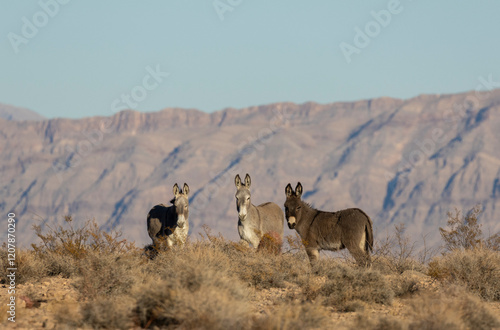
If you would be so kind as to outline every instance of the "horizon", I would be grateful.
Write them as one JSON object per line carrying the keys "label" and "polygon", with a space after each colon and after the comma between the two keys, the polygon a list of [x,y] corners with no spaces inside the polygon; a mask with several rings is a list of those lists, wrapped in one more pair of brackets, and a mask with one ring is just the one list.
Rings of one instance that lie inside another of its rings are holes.
{"label": "horizon", "polygon": [[[300,106],[310,103],[317,104],[322,106],[340,103],[348,103],[365,102],[377,99],[384,99],[386,98],[406,102],[424,96],[434,96],[438,97],[474,93],[476,96],[478,92],[484,94],[489,95],[491,92],[500,91],[500,88],[495,88],[478,91],[472,90],[454,93],[430,93],[420,94],[407,98],[399,98],[387,96],[382,96],[371,98],[361,99],[349,101],[339,101],[320,103],[322,102],[308,101],[298,103],[289,101],[275,102],[263,104],[250,105],[246,107],[226,107],[209,112],[194,108],[174,107],[166,107],[154,110],[143,111],[139,109],[122,109],[114,113],[108,114],[99,114],[90,116],[76,117],[69,117],[61,116],[48,118],[44,116],[43,120],[60,119],[65,119],[76,120],[95,117],[111,117],[122,112],[129,112],[127,111],[149,114],[157,113],[163,111],[176,109],[186,111],[198,111],[206,114],[210,114],[230,110],[235,110],[237,111],[250,108],[258,108],[264,106],[269,106],[286,103],[294,104]],[[0,105],[4,105],[9,107],[18,108],[34,112],[39,115],[42,115],[34,110],[0,102]]]}
{"label": "horizon", "polygon": [[200,3],[166,3],[156,0],[145,3],[130,0],[121,2],[74,2],[67,0],[41,0],[24,2],[5,2],[0,18],[0,30],[3,36],[0,46],[4,59],[0,64],[0,103],[31,110],[47,118],[79,118],[110,115],[125,109],[143,112],[154,112],[169,108],[195,109],[209,113],[230,108],[238,109],[284,102],[299,104],[310,102],[321,104],[358,101],[386,97],[407,100],[421,95],[462,93],[476,90],[482,79],[490,82],[493,87],[499,87],[500,69],[495,55],[500,51],[494,33],[500,29],[500,23],[496,18],[500,3],[489,1],[457,5],[450,1],[429,4],[407,0],[389,0],[366,3],[350,3],[321,0],[312,5],[304,1],[280,1],[270,4],[263,1],[217,0]]}

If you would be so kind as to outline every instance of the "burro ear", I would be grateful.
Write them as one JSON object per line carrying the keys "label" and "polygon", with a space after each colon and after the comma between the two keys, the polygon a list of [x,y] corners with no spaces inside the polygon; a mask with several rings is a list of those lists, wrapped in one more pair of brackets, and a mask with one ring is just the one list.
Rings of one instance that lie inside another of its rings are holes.
{"label": "burro ear", "polygon": [[190,190],[188,185],[185,183],[184,184],[183,189],[183,193],[186,195],[188,195]]}
{"label": "burro ear", "polygon": [[292,187],[290,183],[289,182],[285,189],[286,198],[287,197],[291,197],[293,194],[294,193]]}
{"label": "burro ear", "polygon": [[251,179],[249,174],[247,173],[245,177],[245,186],[248,188],[250,188],[251,183]]}
{"label": "burro ear", "polygon": [[300,198],[302,194],[303,190],[303,188],[300,182],[298,182],[298,183],[295,190],[295,195]]}
{"label": "burro ear", "polygon": [[179,194],[179,188],[177,183],[175,183],[173,187],[173,192],[174,196],[178,196]]}
{"label": "burro ear", "polygon": [[241,179],[238,173],[235,178],[235,186],[239,189],[241,185]]}

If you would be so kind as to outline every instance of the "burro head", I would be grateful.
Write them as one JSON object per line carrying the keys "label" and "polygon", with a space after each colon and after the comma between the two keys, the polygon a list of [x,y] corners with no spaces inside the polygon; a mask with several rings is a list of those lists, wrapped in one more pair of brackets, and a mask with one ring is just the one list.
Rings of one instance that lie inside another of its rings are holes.
{"label": "burro head", "polygon": [[294,229],[300,221],[301,217],[302,207],[302,203],[301,198],[303,189],[301,184],[302,183],[298,182],[294,192],[290,183],[285,187],[286,200],[284,204],[285,208],[285,214],[288,226],[290,229]]}
{"label": "burro head", "polygon": [[171,202],[174,204],[177,221],[177,226],[181,228],[185,227],[188,221],[189,211],[189,202],[188,197],[189,191],[189,187],[185,182],[182,191],[181,191],[176,183],[173,187],[174,198]]}
{"label": "burro head", "polygon": [[251,204],[251,199],[250,201],[251,196],[250,191],[251,179],[249,175],[250,174],[246,174],[244,183],[243,184],[240,177],[238,173],[235,178],[235,185],[237,189],[235,196],[236,200],[236,207],[238,212],[238,216],[240,221],[245,221]]}

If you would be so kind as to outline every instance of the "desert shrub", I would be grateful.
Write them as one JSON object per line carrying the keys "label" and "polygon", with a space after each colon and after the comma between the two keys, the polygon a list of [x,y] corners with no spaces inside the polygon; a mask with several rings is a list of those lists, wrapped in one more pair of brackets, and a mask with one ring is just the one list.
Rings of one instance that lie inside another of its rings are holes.
{"label": "desert shrub", "polygon": [[295,235],[289,235],[285,236],[285,239],[286,243],[284,249],[285,249],[285,253],[297,253],[307,255],[305,249],[305,248],[309,243],[306,241],[302,240],[302,239],[298,233],[293,234]]}
{"label": "desert shrub", "polygon": [[484,241],[484,247],[496,251],[500,251],[500,233],[495,233],[497,234],[489,235]]}
{"label": "desert shrub", "polygon": [[309,272],[309,263],[305,253],[288,253],[284,254],[262,253],[257,253],[251,248],[225,240],[222,236],[213,236],[206,231],[206,239],[196,243],[202,246],[208,245],[210,250],[224,255],[227,259],[231,269],[243,282],[247,283],[256,288],[261,289],[276,287],[284,287],[286,282],[297,282],[298,278]]}
{"label": "desert shrub", "polygon": [[161,237],[156,237],[155,243],[146,245],[143,250],[143,255],[152,260],[160,253],[165,252],[173,248],[169,246],[169,241],[173,242],[173,246],[179,247],[190,242],[190,238],[188,236],[186,242],[181,242],[180,238],[174,237],[169,237],[168,240],[166,236]]}
{"label": "desert shrub", "polygon": [[41,259],[40,261],[32,251],[26,251],[19,250],[16,254],[17,269],[16,278],[17,283],[20,284],[25,283],[29,281],[36,281],[40,279],[46,275],[47,271],[47,265]]}
{"label": "desert shrub", "polygon": [[433,278],[439,280],[449,279],[450,275],[449,270],[446,266],[442,259],[444,259],[441,257],[437,257],[435,258],[429,262],[427,274]]}
{"label": "desert shrub", "polygon": [[470,295],[466,295],[462,298],[460,306],[462,320],[466,326],[470,329],[489,329],[496,328],[500,327],[500,320],[497,315],[490,310],[481,300],[474,296]]}
{"label": "desert shrub", "polygon": [[129,296],[105,297],[101,296],[94,300],[87,301],[78,305],[72,303],[68,304],[61,304],[54,308],[54,315],[57,325],[57,329],[110,329],[130,329],[134,327],[134,323],[131,316],[134,305],[134,300]]}
{"label": "desert shrub", "polygon": [[53,308],[54,312],[55,323],[59,325],[57,329],[61,328],[62,329],[75,329],[83,327],[83,322],[81,313],[81,309],[79,305],[73,304],[63,303]]}
{"label": "desert shrub", "polygon": [[100,228],[94,219],[86,221],[82,227],[78,228],[73,225],[73,220],[71,216],[65,216],[63,225],[59,225],[53,228],[47,224],[47,232],[44,233],[40,225],[36,225],[33,227],[37,236],[41,239],[41,243],[37,244],[32,244],[33,250],[40,255],[50,253],[62,255],[68,255],[76,259],[80,259],[85,256],[87,252],[94,251],[116,253],[125,253],[135,249],[134,244],[123,239],[120,239],[122,233],[114,230],[108,233]]}
{"label": "desert shrub", "polygon": [[45,275],[51,276],[60,275],[64,277],[69,277],[75,274],[79,274],[82,268],[80,262],[85,259],[88,255],[93,253],[121,255],[137,251],[133,243],[129,243],[124,239],[120,239],[121,233],[113,230],[109,233],[99,228],[94,218],[88,221],[81,227],[74,227],[72,216],[65,216],[64,223],[53,228],[49,225],[45,231],[38,225],[34,226],[34,229],[41,242],[37,244],[32,244],[34,258],[39,262],[38,269],[45,269]]}
{"label": "desert shrub", "polygon": [[41,255],[37,252],[35,252],[36,257],[44,263],[47,271],[46,276],[53,276],[60,275],[66,278],[68,278],[78,273],[78,262],[71,255],[52,253],[45,253]]}
{"label": "desert shrub", "polygon": [[170,249],[164,251],[160,251],[155,259],[147,263],[146,268],[147,272],[166,278],[171,278],[178,279],[182,281],[189,277],[185,273],[194,267],[203,267],[207,265],[214,268],[223,269],[231,272],[231,264],[230,259],[233,258],[243,257],[244,255],[237,247],[236,243],[224,241],[221,237],[217,244],[213,244],[208,241],[203,240],[199,241],[186,243],[183,247],[175,246]]}
{"label": "desert shrub", "polygon": [[198,241],[192,242],[191,246],[200,249],[208,249],[217,253],[221,253],[228,258],[233,259],[238,259],[243,257],[249,253],[253,252],[253,248],[250,248],[248,244],[242,244],[227,240],[220,234],[218,235],[213,235],[210,228],[207,226],[203,226],[204,234],[200,234],[200,238]]}
{"label": "desert shrub", "polygon": [[360,268],[352,268],[329,259],[320,261],[316,264],[313,270],[317,275],[326,277],[325,283],[315,286],[311,281],[305,286],[304,293],[308,299],[314,299],[321,296],[325,305],[331,306],[341,311],[345,311],[350,302],[357,300],[370,303],[391,304],[394,294],[389,284],[379,271]]}
{"label": "desert shrub", "polygon": [[362,312],[364,311],[366,307],[366,303],[360,300],[351,300],[353,301],[346,302],[344,306],[343,307],[344,312]]}
{"label": "desert shrub", "polygon": [[447,223],[448,229],[439,228],[441,236],[444,242],[444,246],[447,251],[453,251],[459,249],[473,249],[479,247],[487,248],[496,251],[500,251],[500,232],[485,238],[483,235],[481,228],[482,225],[478,223],[478,218],[482,211],[480,205],[476,205],[463,216],[461,210],[455,209],[454,213],[450,212],[447,213],[448,219]]}
{"label": "desert shrub", "polygon": [[376,330],[402,330],[406,328],[404,323],[396,319],[388,317],[383,316],[379,317],[374,317],[363,313],[359,313],[356,317],[351,327],[353,329]]}
{"label": "desert shrub", "polygon": [[221,263],[228,266],[227,259],[215,252],[206,249],[207,258],[200,258],[196,246],[178,251],[180,255],[173,256],[169,253],[159,254],[154,262],[159,263],[158,268],[168,264],[168,269],[162,269],[158,272],[149,268],[145,282],[135,287],[134,294],[137,302],[134,312],[134,318],[138,320],[138,325],[145,328],[156,326],[160,327],[179,326],[183,328],[217,328],[221,329],[240,328],[246,328],[249,320],[248,292],[244,285],[230,271],[229,267],[220,267]]}
{"label": "desert shrub", "polygon": [[272,287],[283,288],[286,282],[297,282],[299,278],[305,274],[309,273],[309,263],[305,260],[300,260],[292,255],[279,255],[281,256],[268,255],[264,256],[260,255],[246,255],[245,257],[236,261],[237,263],[234,268],[236,273],[240,279],[254,287],[260,289],[267,289]]}
{"label": "desert shrub", "polygon": [[[249,328],[252,319],[248,303],[249,287],[260,289],[285,286],[287,282],[292,282],[309,272],[309,263],[306,255],[289,253],[285,254],[262,253],[246,246],[226,240],[221,235],[215,236],[207,230],[200,240],[186,243],[183,247],[176,247],[163,251],[158,251],[156,257],[145,265],[143,272],[146,279],[134,292],[138,302],[133,316],[138,319],[138,325],[144,327],[157,327],[206,328]],[[306,309],[309,304],[297,309],[296,312]],[[273,324],[278,321],[267,320],[265,324]]]}
{"label": "desert shrub", "polygon": [[416,242],[410,240],[410,236],[404,234],[405,228],[404,223],[395,225],[393,234],[387,234],[385,238],[379,241],[375,241],[373,252],[373,261],[372,268],[378,270],[385,274],[390,274],[394,273],[401,274],[406,271],[411,270],[424,271],[425,268],[424,263],[427,258],[429,253],[434,253],[425,247],[425,243],[423,249],[420,253],[421,257],[417,256]]}
{"label": "desert shrub", "polygon": [[131,314],[134,307],[134,301],[128,296],[117,296],[115,297],[100,297],[95,300],[90,301],[84,304],[81,309],[81,326],[85,327],[89,326],[95,329],[129,329],[133,328],[133,324]]}
{"label": "desert shrub", "polygon": [[127,293],[135,282],[139,280],[140,276],[139,270],[140,259],[138,255],[132,252],[127,255],[122,255],[115,253],[109,253],[88,252],[85,257],[79,263],[79,276],[75,284],[76,287],[80,292],[81,297],[87,299],[95,299],[99,296],[109,296]]}
{"label": "desert shrub", "polygon": [[406,297],[414,294],[419,291],[418,281],[415,277],[411,276],[403,275],[403,274],[397,276],[390,281],[391,285],[391,289],[392,289],[396,297]]}
{"label": "desert shrub", "polygon": [[165,252],[169,250],[169,248],[166,237],[159,237],[155,243],[146,245],[143,250],[143,255],[151,260],[152,260],[157,257],[159,253]]}
{"label": "desert shrub", "polygon": [[[16,276],[16,284],[22,284],[31,281],[36,281],[46,275],[47,269],[46,264],[37,258],[32,251],[21,250],[17,249],[15,255],[15,267],[17,267]],[[6,269],[12,266],[8,265],[8,253],[7,248],[0,250],[0,283],[7,283],[8,281],[7,275],[10,273]]]}
{"label": "desert shrub", "polygon": [[296,303],[288,303],[275,308],[272,312],[263,317],[255,319],[252,325],[252,329],[263,329],[261,330],[282,329],[298,330],[307,329],[324,329],[332,327],[329,321],[330,317],[328,312],[321,304],[308,302]]}
{"label": "desert shrub", "polygon": [[262,238],[257,249],[260,252],[268,253],[278,255],[281,253],[282,249],[282,240],[277,232],[271,232],[269,233],[265,233]]}
{"label": "desert shrub", "polygon": [[410,301],[410,305],[408,311],[408,315],[410,319],[409,329],[491,329],[500,326],[498,318],[488,309],[486,305],[477,298],[456,287],[452,287],[442,293],[432,293],[428,292]]}
{"label": "desert shrub", "polygon": [[471,250],[455,250],[432,260],[429,265],[429,275],[435,278],[465,286],[469,290],[477,294],[486,300],[495,301],[500,301],[500,253],[486,248],[476,248]]}
{"label": "desert shrub", "polygon": [[8,262],[8,255],[7,244],[3,243],[2,247],[0,250],[0,284],[2,284],[6,283],[7,279],[6,275],[8,274],[7,269],[9,267]]}

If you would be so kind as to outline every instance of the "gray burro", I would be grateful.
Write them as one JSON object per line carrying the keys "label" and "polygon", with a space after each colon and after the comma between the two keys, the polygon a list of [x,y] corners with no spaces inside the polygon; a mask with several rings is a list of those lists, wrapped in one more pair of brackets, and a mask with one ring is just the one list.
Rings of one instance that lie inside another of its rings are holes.
{"label": "gray burro", "polygon": [[163,204],[155,205],[150,211],[147,216],[147,223],[148,233],[152,240],[154,245],[158,246],[160,239],[166,239],[166,243],[170,247],[174,245],[183,245],[186,241],[189,229],[189,202],[188,197],[189,191],[189,187],[185,182],[184,184],[182,192],[176,183],[173,188],[174,199],[171,200],[171,206],[167,206]]}
{"label": "gray burro", "polygon": [[299,181],[294,192],[289,182],[285,189],[286,198],[285,207],[285,213],[287,222],[290,229],[295,229],[299,234],[302,240],[312,265],[319,257],[319,250],[326,250],[335,251],[347,248],[358,264],[363,266],[367,266],[371,265],[371,260],[370,253],[373,247],[373,235],[372,222],[366,213],[356,207],[335,212],[329,212],[317,210],[313,208],[308,204],[301,200],[303,188]]}
{"label": "gray burro", "polygon": [[238,232],[242,242],[250,243],[254,248],[258,248],[260,241],[265,234],[270,234],[272,238],[278,236],[280,240],[279,244],[281,245],[283,240],[284,226],[284,215],[282,210],[277,204],[270,202],[264,203],[256,206],[251,203],[251,195],[250,191],[251,181],[249,174],[246,174],[244,183],[243,184],[238,174],[235,178],[235,185],[237,189],[235,196],[236,198],[236,205],[238,213]]}

